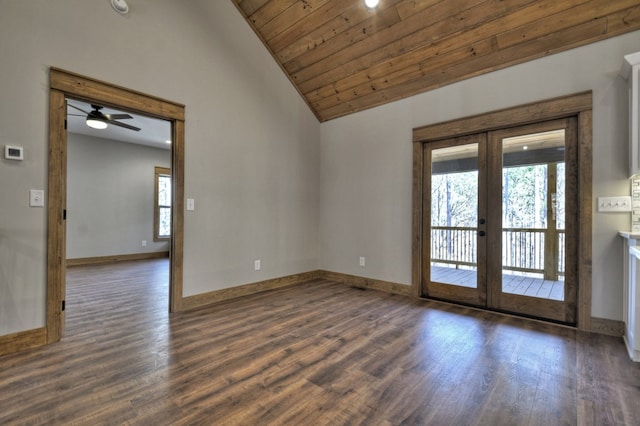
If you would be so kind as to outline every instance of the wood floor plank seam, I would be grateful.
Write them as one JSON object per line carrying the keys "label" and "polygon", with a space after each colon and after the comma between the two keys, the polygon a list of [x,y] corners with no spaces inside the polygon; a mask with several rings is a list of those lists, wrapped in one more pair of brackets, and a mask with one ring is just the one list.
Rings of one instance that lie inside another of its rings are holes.
{"label": "wood floor plank seam", "polygon": [[67,329],[60,343],[0,357],[0,424],[18,425],[61,424],[98,424],[163,425],[212,424],[239,425],[328,424],[469,424],[522,425],[577,424],[640,424],[640,415],[634,403],[640,399],[640,365],[629,360],[622,339],[489,312],[370,289],[360,289],[322,278],[224,301],[187,312],[168,314],[168,262],[165,258],[107,265],[73,267],[68,270]]}

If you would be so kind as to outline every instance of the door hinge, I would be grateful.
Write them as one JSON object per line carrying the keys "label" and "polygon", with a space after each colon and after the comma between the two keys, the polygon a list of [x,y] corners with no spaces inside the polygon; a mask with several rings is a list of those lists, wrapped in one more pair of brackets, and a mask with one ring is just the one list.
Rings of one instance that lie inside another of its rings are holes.
{"label": "door hinge", "polygon": [[63,211],[63,220],[66,220],[67,218],[67,211],[65,208]]}
{"label": "door hinge", "polygon": [[64,122],[64,129],[67,130],[67,119],[65,119]]}
{"label": "door hinge", "polygon": [[66,307],[66,303],[65,302],[67,301],[63,300],[62,299],[61,309],[64,313]]}

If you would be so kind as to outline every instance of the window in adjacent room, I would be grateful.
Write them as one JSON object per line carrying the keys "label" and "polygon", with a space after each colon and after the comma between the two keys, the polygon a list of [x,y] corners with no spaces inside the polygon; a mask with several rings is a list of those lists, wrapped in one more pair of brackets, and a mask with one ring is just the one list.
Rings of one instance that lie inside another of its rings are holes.
{"label": "window in adjacent room", "polygon": [[172,197],[171,190],[171,169],[162,167],[155,167],[155,193],[154,197],[155,201],[154,222],[154,240],[159,241],[169,239],[171,236],[171,201]]}

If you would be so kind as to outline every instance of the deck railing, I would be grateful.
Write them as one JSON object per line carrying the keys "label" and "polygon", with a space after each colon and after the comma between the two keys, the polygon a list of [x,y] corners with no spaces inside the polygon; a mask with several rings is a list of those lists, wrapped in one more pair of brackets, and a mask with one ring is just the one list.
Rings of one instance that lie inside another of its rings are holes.
{"label": "deck railing", "polygon": [[[554,232],[557,236],[557,244],[545,245],[545,237],[550,231],[538,228],[503,228],[502,249],[502,268],[508,270],[532,273],[540,273],[546,276],[563,276],[565,267],[565,235],[564,230],[555,230]],[[462,266],[474,266],[477,262],[477,229],[469,227],[449,227],[431,226],[431,258],[432,262]],[[547,255],[558,257],[556,262],[545,262],[545,246],[547,251],[553,251]],[[545,271],[545,265],[554,265],[555,271]]]}

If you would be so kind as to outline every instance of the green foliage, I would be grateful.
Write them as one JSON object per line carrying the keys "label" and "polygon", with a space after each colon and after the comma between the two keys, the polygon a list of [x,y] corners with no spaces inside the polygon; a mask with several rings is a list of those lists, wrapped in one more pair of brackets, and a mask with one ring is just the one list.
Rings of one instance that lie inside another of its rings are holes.
{"label": "green foliage", "polygon": [[503,227],[510,228],[546,228],[547,224],[547,165],[528,165],[518,167],[504,168],[503,173],[503,187],[502,206]]}
{"label": "green foliage", "polygon": [[[535,228],[542,229],[546,228],[548,223],[547,204],[547,164],[540,164],[506,168],[503,170],[502,193],[502,220],[504,228]],[[433,175],[431,181],[432,226],[463,227],[476,227],[478,218],[477,212],[478,198],[478,171],[473,171]],[[563,163],[558,163],[557,170],[556,209],[557,225],[558,229],[564,229],[565,168]]]}
{"label": "green foliage", "polygon": [[474,227],[477,226],[478,185],[478,171],[469,171],[471,172],[452,173],[432,176],[432,226]]}

